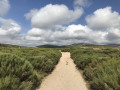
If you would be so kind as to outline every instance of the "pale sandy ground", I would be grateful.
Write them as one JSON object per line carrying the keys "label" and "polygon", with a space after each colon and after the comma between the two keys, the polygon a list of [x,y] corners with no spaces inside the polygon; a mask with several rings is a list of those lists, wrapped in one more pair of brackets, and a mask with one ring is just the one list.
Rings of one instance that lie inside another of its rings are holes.
{"label": "pale sandy ground", "polygon": [[82,76],[78,70],[76,69],[75,64],[74,64],[72,59],[70,57],[70,53],[68,52],[62,52],[62,56],[58,64],[53,72],[44,79],[39,89],[36,90],[88,90],[86,86],[86,84],[82,77]]}

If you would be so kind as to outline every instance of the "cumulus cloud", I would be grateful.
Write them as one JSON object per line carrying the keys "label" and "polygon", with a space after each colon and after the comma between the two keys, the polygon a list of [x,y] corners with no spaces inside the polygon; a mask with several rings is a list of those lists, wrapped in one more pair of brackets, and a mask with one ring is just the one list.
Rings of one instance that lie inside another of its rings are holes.
{"label": "cumulus cloud", "polygon": [[83,9],[79,8],[77,8],[74,10],[69,10],[67,6],[63,5],[57,5],[59,4],[54,5],[51,4],[47,5],[36,12],[38,10],[33,10],[28,13],[24,16],[26,16],[26,18],[30,18],[31,16],[31,21],[32,27],[37,28],[42,28],[51,27],[55,25],[61,25],[68,24],[75,21],[80,18],[83,13]]}
{"label": "cumulus cloud", "polygon": [[74,3],[75,6],[79,6],[86,7],[90,6],[91,3],[87,1],[89,0],[75,0]]}
{"label": "cumulus cloud", "polygon": [[20,33],[21,27],[20,25],[19,25],[14,21],[10,19],[7,20],[7,19],[0,18],[1,27],[0,28],[0,43],[5,43],[16,44],[20,44],[19,41],[21,41],[23,37],[24,36]]}
{"label": "cumulus cloud", "polygon": [[118,12],[114,11],[113,12],[111,7],[107,7],[105,8],[99,9],[95,11],[92,15],[87,16],[86,19],[87,22],[89,27],[95,30],[105,30],[107,28],[120,28],[120,16]]}
{"label": "cumulus cloud", "polygon": [[43,40],[43,36],[45,33],[44,34],[45,31],[41,29],[37,28],[32,28],[34,29],[29,30],[26,37],[27,40],[35,40],[35,41],[39,40]]}
{"label": "cumulus cloud", "polygon": [[14,21],[15,20],[9,19],[5,19],[1,17],[6,14],[10,8],[9,0],[0,0],[0,43],[14,44],[17,45],[25,45],[26,40],[24,38],[25,36],[19,32],[21,31],[21,26]]}
{"label": "cumulus cloud", "polygon": [[[66,27],[62,27],[64,28],[64,30],[60,30],[60,29],[53,31],[55,30],[47,30],[36,28],[33,29],[28,32],[26,38],[27,40],[36,41],[36,42],[38,41],[42,43],[43,45],[43,43],[48,44],[66,45],[75,43],[95,43],[95,44],[99,42],[103,42],[101,43],[105,42],[105,38],[104,40],[106,34],[108,33],[99,31],[95,32],[88,27],[86,26],[84,26],[80,24],[78,25],[70,25]],[[94,38],[96,39],[93,39]]]}
{"label": "cumulus cloud", "polygon": [[6,20],[7,19],[0,18],[0,23],[2,24],[0,28],[0,30],[7,32],[5,33],[10,33],[10,32],[14,34],[15,33],[20,32],[21,28],[16,22],[10,19]]}
{"label": "cumulus cloud", "polygon": [[[89,37],[88,34],[89,32],[90,34],[90,30],[87,26],[83,26],[79,24],[80,25],[70,25],[67,27],[66,28],[64,31],[57,31],[53,33],[54,37],[55,38],[63,40],[65,39],[69,40],[70,39],[83,39]],[[86,37],[86,35],[87,35],[87,36]]]}
{"label": "cumulus cloud", "polygon": [[2,16],[7,13],[10,7],[9,1],[7,0],[0,0],[0,16]]}
{"label": "cumulus cloud", "polygon": [[[27,34],[22,34],[21,31],[21,26],[15,22],[16,21],[10,19],[6,19],[0,18],[0,43],[7,43],[20,45],[29,46],[35,46],[45,44],[65,45],[67,45],[75,43],[89,43],[100,44],[115,43],[119,43],[120,39],[120,15],[118,12],[114,11],[113,12],[111,7],[108,7],[96,10],[93,14],[87,16],[86,19],[87,25],[85,25],[77,24],[79,25],[71,24],[70,23],[75,21],[80,18],[81,14],[82,16],[83,10],[80,8],[76,8],[73,10],[68,9],[68,7],[64,5],[55,5],[49,4],[39,10],[35,9],[30,10],[30,12],[26,14],[25,15],[26,18],[31,20],[32,29],[28,30]],[[68,27],[67,25],[68,23]]]}
{"label": "cumulus cloud", "polygon": [[[30,30],[29,31],[26,36],[26,39],[31,41],[40,42],[43,44],[56,44],[63,45],[77,43],[89,43],[100,44],[115,43],[119,41],[120,41],[120,26],[119,22],[120,22],[119,18],[120,16],[118,12],[114,11],[112,11],[111,7],[107,7],[105,8],[96,10],[92,15],[87,16],[86,20],[88,24],[84,26],[80,24],[76,25],[74,24],[66,26],[60,25],[55,25],[54,27],[48,28],[43,28],[37,27],[39,28],[34,28]],[[112,41],[110,40],[114,40],[114,42]]]}
{"label": "cumulus cloud", "polygon": [[111,7],[107,7],[105,8],[99,9],[95,11],[92,15],[88,15],[86,18],[87,24],[88,22],[88,27],[90,27],[94,32],[94,29],[97,33],[97,31],[101,31],[102,33],[104,32],[106,33],[102,36],[105,38],[101,39],[105,41],[99,42],[100,43],[106,43],[104,44],[109,43],[107,44],[111,43],[110,44],[116,43],[114,44],[120,44],[119,41],[120,43],[120,14],[118,12],[114,11],[113,12]]}
{"label": "cumulus cloud", "polygon": [[[106,37],[108,40],[108,41],[112,41],[113,44],[114,43],[119,43],[120,39],[120,29],[116,28],[112,28],[108,31],[108,35],[107,33]],[[108,42],[110,43],[112,43],[110,42]]]}
{"label": "cumulus cloud", "polygon": [[[15,21],[10,19],[6,19],[0,18],[0,22],[2,23],[1,27],[2,29],[11,31],[12,30],[19,32],[21,29],[20,25],[18,25]],[[2,19],[2,20],[1,21],[1,19]]]}
{"label": "cumulus cloud", "polygon": [[38,9],[33,9],[31,10],[30,11],[30,12],[26,14],[25,15],[26,19],[28,20],[32,18],[36,13],[37,15]]}

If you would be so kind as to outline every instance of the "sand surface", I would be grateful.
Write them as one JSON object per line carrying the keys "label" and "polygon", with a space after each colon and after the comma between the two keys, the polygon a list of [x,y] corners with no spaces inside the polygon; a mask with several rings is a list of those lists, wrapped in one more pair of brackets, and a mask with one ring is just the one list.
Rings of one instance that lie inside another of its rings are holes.
{"label": "sand surface", "polygon": [[53,72],[44,79],[39,89],[36,90],[88,90],[86,86],[86,84],[82,77],[82,76],[78,70],[76,69],[75,64],[74,64],[72,59],[70,57],[70,53],[68,52],[62,52],[62,56],[58,64]]}

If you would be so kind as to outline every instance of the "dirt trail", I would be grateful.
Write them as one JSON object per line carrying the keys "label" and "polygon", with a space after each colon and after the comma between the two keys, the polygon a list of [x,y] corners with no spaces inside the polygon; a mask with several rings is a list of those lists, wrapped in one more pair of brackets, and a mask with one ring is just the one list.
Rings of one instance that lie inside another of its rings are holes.
{"label": "dirt trail", "polygon": [[73,61],[70,57],[70,53],[68,52],[62,52],[62,56],[58,64],[55,69],[52,73],[53,74],[48,75],[43,81],[40,87],[41,88],[36,90],[88,90],[86,86],[86,84],[82,77],[80,73],[76,68],[74,63],[73,62]]}

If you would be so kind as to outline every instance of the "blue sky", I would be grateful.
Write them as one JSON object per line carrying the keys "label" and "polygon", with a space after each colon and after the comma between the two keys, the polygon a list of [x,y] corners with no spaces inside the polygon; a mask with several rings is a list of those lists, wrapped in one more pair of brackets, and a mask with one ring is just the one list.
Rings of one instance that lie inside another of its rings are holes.
{"label": "blue sky", "polygon": [[[0,0],[0,5],[3,7],[0,7],[1,12],[0,13],[0,38],[4,38],[4,41],[0,39],[0,43],[6,43],[22,45],[29,46],[33,46],[41,44],[57,44],[61,43],[61,45],[68,44],[85,42],[89,43],[102,44],[106,44],[119,42],[120,38],[119,39],[120,21],[120,0],[68,0]],[[58,8],[60,10],[60,14],[61,16],[56,15],[57,9],[54,8]],[[43,16],[44,12],[51,13],[51,15]],[[31,10],[32,10],[36,13],[33,16],[33,11],[31,14]],[[13,33],[14,31],[14,35],[12,37],[11,33]],[[98,39],[90,40],[94,38],[100,38]],[[68,16],[64,15],[64,13],[68,14]],[[79,34],[76,34],[77,30],[78,30]],[[13,37],[15,40],[9,38]],[[113,40],[116,42],[111,42],[111,40]],[[106,22],[110,22],[107,25]],[[106,16],[103,14],[107,13]],[[45,23],[44,21],[43,17],[44,19],[45,17]],[[59,30],[63,30],[62,32]],[[58,35],[60,36],[56,36],[56,34]],[[56,39],[52,38],[57,38],[57,41]],[[100,20],[103,19],[103,21]],[[64,22],[61,21],[63,20]],[[67,35],[65,34],[68,33]]]}

